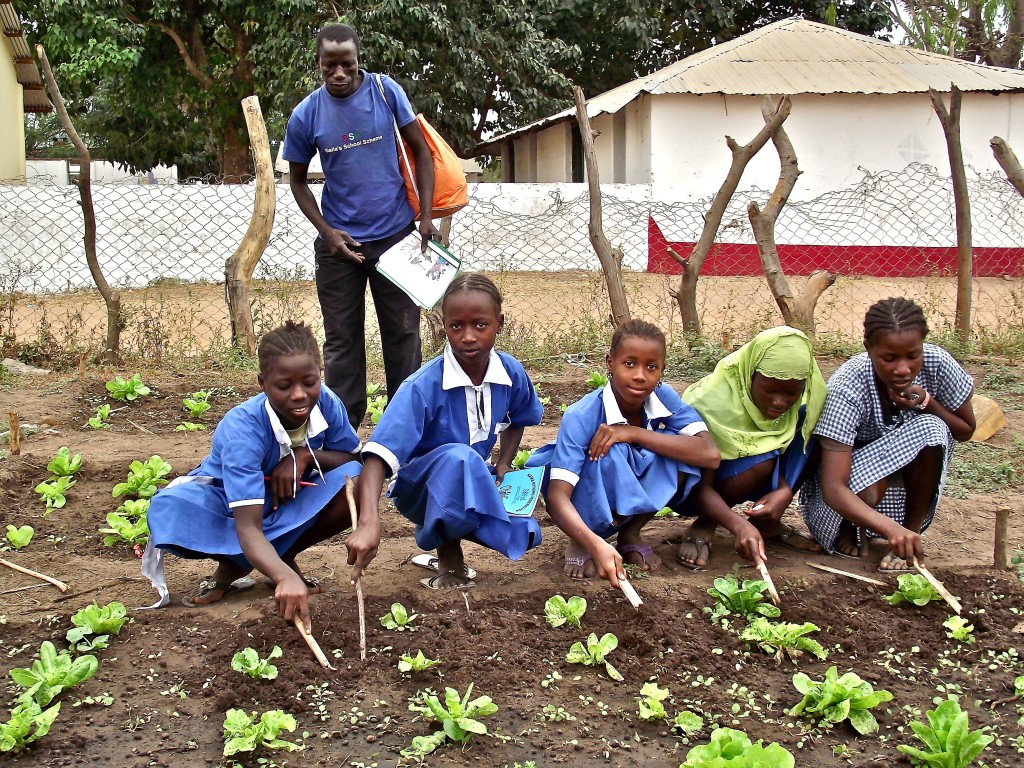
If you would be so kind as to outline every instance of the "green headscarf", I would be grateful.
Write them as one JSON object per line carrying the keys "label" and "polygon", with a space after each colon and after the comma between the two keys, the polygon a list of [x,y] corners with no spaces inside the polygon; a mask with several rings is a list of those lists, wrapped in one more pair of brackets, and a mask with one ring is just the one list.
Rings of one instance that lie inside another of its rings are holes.
{"label": "green headscarf", "polygon": [[[780,326],[762,332],[749,342],[720,361],[712,373],[689,387],[682,396],[702,417],[720,451],[723,460],[759,455],[775,450],[783,451],[794,440],[800,403],[807,406],[802,432],[806,446],[824,406],[826,386],[813,355],[812,344],[803,332],[787,326]],[[804,380],[805,386],[801,400],[776,420],[771,420],[764,416],[753,402],[750,395],[752,376],[756,371],[769,378],[784,380]]]}

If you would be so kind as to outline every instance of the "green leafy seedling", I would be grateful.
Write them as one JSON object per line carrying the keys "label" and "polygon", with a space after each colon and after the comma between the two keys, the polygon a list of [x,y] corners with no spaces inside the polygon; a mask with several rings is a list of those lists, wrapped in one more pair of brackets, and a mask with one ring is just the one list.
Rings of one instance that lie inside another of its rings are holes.
{"label": "green leafy seedling", "polygon": [[752,743],[746,733],[730,728],[718,728],[712,732],[710,743],[693,747],[688,751],[685,762],[679,768],[794,768],[795,760],[791,753],[777,743],[772,743],[765,747],[762,740]]}
{"label": "green leafy seedling", "polygon": [[967,622],[969,621],[959,616],[951,616],[942,623],[948,638],[971,644],[975,642],[973,635],[974,625]]}
{"label": "green leafy seedling", "polygon": [[742,640],[755,644],[767,653],[774,654],[779,662],[785,654],[794,660],[805,652],[810,653],[820,659],[824,659],[827,654],[821,644],[806,635],[818,630],[817,626],[809,622],[801,624],[782,622],[772,622],[759,615],[744,629],[740,636]]}
{"label": "green leafy seedling", "polygon": [[409,614],[402,604],[397,602],[392,604],[389,612],[380,618],[380,622],[383,627],[390,630],[403,631],[415,631],[416,627],[412,626],[412,622],[418,617],[418,614]]}
{"label": "green leafy seedling", "polygon": [[823,681],[815,681],[802,672],[793,676],[793,684],[804,697],[799,703],[788,711],[788,715],[812,717],[820,722],[837,724],[848,719],[858,733],[865,735],[878,731],[878,724],[874,716],[869,710],[893,698],[890,692],[883,690],[875,691],[869,682],[865,681],[853,672],[838,675],[837,667],[833,666],[826,671]]}
{"label": "green leafy seedling", "polygon": [[915,574],[900,574],[898,578],[898,588],[896,592],[883,598],[891,605],[898,605],[905,602],[921,607],[931,602],[943,599],[923,575]]}
{"label": "green leafy seedling", "polygon": [[577,628],[581,627],[581,619],[587,608],[587,602],[585,598],[577,596],[571,597],[567,600],[560,595],[555,595],[547,600],[545,604],[545,616],[549,625],[554,628],[567,624],[569,626]]}
{"label": "green leafy seedling", "polygon": [[112,634],[117,636],[128,619],[125,606],[119,602],[112,602],[102,607],[95,602],[81,609],[71,616],[73,626],[66,634],[67,641],[79,650],[90,648],[98,649],[106,646],[106,639]]}
{"label": "green leafy seedling", "polygon": [[111,546],[121,543],[132,545],[141,545],[147,543],[149,536],[149,531],[147,518],[149,499],[133,500],[129,499],[122,503],[118,510],[107,514],[106,519],[108,527],[99,529],[100,533],[107,534],[103,539],[104,546]]}
{"label": "green leafy seedling", "polygon": [[368,383],[366,389],[367,399],[372,398],[378,395],[381,391],[383,385],[379,383],[375,382],[373,383]]}
{"label": "green leafy seedling", "polygon": [[765,601],[765,594],[768,590],[768,583],[763,580],[739,580],[737,576],[729,574],[723,577],[716,578],[708,592],[716,601],[711,617],[714,622],[732,614],[737,614],[744,617],[760,616],[768,618],[778,618],[781,614],[779,608]]}
{"label": "green leafy seedling", "polygon": [[172,471],[172,467],[158,455],[153,455],[144,462],[136,460],[132,461],[129,467],[129,473],[125,482],[116,484],[113,489],[112,496],[117,497],[134,495],[141,499],[150,499],[161,486],[167,484],[166,475]]}
{"label": "green leafy seedling", "polygon": [[609,677],[617,681],[623,681],[622,675],[606,660],[606,656],[618,646],[618,639],[613,633],[607,633],[599,639],[595,633],[591,633],[586,641],[586,645],[582,642],[575,642],[571,647],[566,657],[567,663],[580,663],[586,666],[598,666],[603,664]]}
{"label": "green leafy seedling", "polygon": [[606,373],[598,371],[591,371],[586,380],[587,385],[592,389],[601,389],[605,387],[609,381]]}
{"label": "green leafy seedling", "polygon": [[63,508],[67,501],[65,493],[78,482],[71,477],[63,476],[49,481],[45,481],[37,485],[34,490],[40,496],[41,500],[45,501],[47,511],[44,515],[55,509]]}
{"label": "green leafy seedling", "polygon": [[257,651],[251,647],[247,647],[233,656],[231,662],[231,668],[236,671],[241,672],[254,679],[271,680],[278,678],[278,668],[269,662],[282,656],[283,652],[279,646],[275,645],[265,659],[261,659]]}
{"label": "green leafy seedling", "polygon": [[916,737],[924,745],[923,749],[907,745],[897,745],[898,751],[909,756],[913,765],[931,768],[967,768],[994,738],[982,729],[971,731],[969,727],[968,714],[962,711],[956,698],[951,697],[937,705],[935,709],[926,712],[927,724],[916,721],[909,723]]}
{"label": "green leafy seedling", "polygon": [[109,417],[111,412],[111,408],[109,404],[103,404],[97,408],[96,414],[88,419],[88,425],[95,430],[109,428]]}
{"label": "green leafy seedling", "polygon": [[431,659],[426,657],[421,650],[418,650],[415,656],[405,654],[400,657],[398,664],[398,668],[400,672],[410,674],[415,674],[429,669],[441,663],[440,660]]}
{"label": "green leafy seedling", "polygon": [[282,731],[293,732],[297,726],[293,716],[280,710],[273,710],[262,713],[257,721],[255,711],[251,715],[241,709],[230,709],[226,712],[223,727],[225,741],[223,755],[227,757],[243,752],[252,752],[261,746],[268,749],[293,751],[302,749],[300,745],[278,738]]}
{"label": "green leafy seedling", "polygon": [[201,418],[211,407],[208,401],[210,393],[200,389],[182,400],[183,407],[189,411],[190,418],[195,419]]}
{"label": "green leafy seedling", "polygon": [[526,464],[533,452],[532,450],[522,449],[517,452],[511,464],[512,468],[516,470],[520,470],[524,469]]}
{"label": "green leafy seedling", "polygon": [[402,751],[402,756],[421,758],[436,749],[448,740],[464,744],[468,742],[474,734],[487,735],[487,727],[479,718],[488,717],[499,710],[489,696],[483,696],[470,700],[474,684],[470,683],[465,695],[460,697],[458,690],[446,688],[443,704],[436,695],[426,693],[421,697],[422,703],[410,703],[410,710],[419,712],[430,720],[434,720],[441,724],[442,728],[431,735],[414,738],[410,747]]}
{"label": "green leafy seedling", "polygon": [[206,431],[206,426],[204,425],[185,421],[175,426],[174,431],[177,432],[185,432]]}
{"label": "green leafy seedling", "polygon": [[149,395],[151,391],[149,387],[144,384],[139,373],[135,373],[131,379],[126,380],[120,376],[116,376],[115,379],[106,383],[106,388],[111,398],[121,401],[133,401],[140,397]]}
{"label": "green leafy seedling", "polygon": [[24,695],[19,697],[17,706],[12,710],[9,720],[0,724],[0,753],[11,753],[21,751],[29,744],[46,735],[60,710],[60,702],[44,710],[35,699]]}
{"label": "green leafy seedling", "polygon": [[698,715],[689,711],[680,711],[675,717],[672,722],[672,729],[686,737],[694,736],[704,728],[704,719]]}
{"label": "green leafy seedling", "polygon": [[62,477],[71,477],[79,470],[82,460],[81,454],[75,454],[72,458],[69,447],[64,446],[59,449],[57,453],[48,464],[47,468],[51,475],[50,481]]}
{"label": "green leafy seedling", "polygon": [[34,534],[34,530],[32,526],[28,525],[17,527],[9,523],[6,527],[6,539],[14,550],[19,550],[27,546],[31,541]]}
{"label": "green leafy seedling", "polygon": [[40,707],[45,707],[64,690],[70,688],[87,680],[94,676],[98,668],[98,661],[94,655],[84,655],[74,658],[66,651],[57,652],[52,642],[44,641],[40,646],[38,659],[28,668],[10,670],[10,676],[18,685],[26,689],[23,695],[34,699]]}
{"label": "green leafy seedling", "polygon": [[376,395],[368,399],[367,410],[370,416],[372,425],[377,425],[381,419],[388,401],[387,395]]}
{"label": "green leafy seedling", "polygon": [[638,706],[638,717],[645,722],[664,722],[668,717],[663,701],[669,697],[669,689],[661,688],[654,682],[647,682],[641,686],[640,694],[636,699]]}

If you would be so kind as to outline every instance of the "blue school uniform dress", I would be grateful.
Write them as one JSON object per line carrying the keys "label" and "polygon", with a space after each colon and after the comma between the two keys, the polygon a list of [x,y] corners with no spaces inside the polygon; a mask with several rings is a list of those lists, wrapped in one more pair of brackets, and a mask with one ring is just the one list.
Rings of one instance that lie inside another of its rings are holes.
{"label": "blue school uniform dress", "polygon": [[[293,453],[293,442],[263,393],[231,409],[215,429],[210,455],[186,476],[157,493],[152,499],[147,516],[150,529],[150,544],[183,557],[227,559],[246,569],[252,567],[242,552],[235,527],[233,509],[260,504],[263,508],[263,533],[278,553],[283,555],[314,522],[322,509],[343,489],[346,477],[358,475],[361,465],[356,460],[324,473],[315,466],[304,479],[316,482],[314,487],[299,487],[294,498],[280,503],[275,511],[265,479],[283,458]],[[356,453],[361,442],[349,423],[342,402],[325,386],[321,386],[320,399],[309,414],[306,431],[299,444],[312,450],[329,450]]]}
{"label": "blue school uniform dress", "polygon": [[[615,425],[628,423],[620,411],[610,383],[602,389],[590,393],[567,409],[563,417],[556,441],[535,451],[526,465],[547,467],[543,489],[546,497],[549,480],[563,480],[575,486],[570,500],[590,530],[605,538],[611,536],[621,525],[623,517],[655,513],[667,506],[679,511],[686,497],[700,478],[700,470],[692,466],[626,443],[614,443],[606,456],[592,462],[588,456],[590,442],[601,424]],[[644,427],[652,431],[693,436],[707,431],[707,427],[693,408],[682,401],[677,393],[668,385],[659,385],[644,401]]]}
{"label": "blue school uniform dress", "polygon": [[506,429],[537,425],[544,411],[523,365],[510,355],[492,350],[482,385],[474,386],[447,345],[443,354],[425,364],[400,386],[362,452],[378,456],[389,465],[394,479],[388,493],[403,516],[416,524],[416,543],[424,550],[436,549],[445,540],[467,539],[516,559],[541,542],[541,529],[533,516],[509,516],[498,493],[492,467],[488,463],[499,434]]}
{"label": "blue school uniform dress", "polygon": [[[765,461],[774,460],[774,467],[772,476],[763,488],[754,490],[745,501],[759,501],[765,494],[780,489],[780,476],[791,490],[795,488],[809,459],[810,449],[806,450],[802,431],[807,408],[802,404],[799,408],[799,416],[793,440],[783,451],[776,449],[760,454],[721,461],[715,475],[716,482],[730,479]],[[815,445],[813,439],[809,445]]]}

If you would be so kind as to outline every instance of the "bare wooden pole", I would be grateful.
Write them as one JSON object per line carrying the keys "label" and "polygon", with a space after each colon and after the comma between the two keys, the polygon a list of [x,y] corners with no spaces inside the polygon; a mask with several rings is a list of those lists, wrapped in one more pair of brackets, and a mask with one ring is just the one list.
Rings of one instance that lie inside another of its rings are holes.
{"label": "bare wooden pole", "polygon": [[[365,605],[361,582],[361,569],[359,574],[355,576],[354,581],[356,591],[359,622],[359,638],[360,660],[365,661],[367,657],[366,652],[366,638]],[[353,533],[357,530],[358,522],[358,515],[355,501],[354,482],[350,476],[345,480],[345,491],[350,513]]]}
{"label": "bare wooden pole", "polygon": [[1008,547],[1008,527],[1011,511],[1011,507],[1001,507],[996,510],[994,544],[994,552],[993,556],[994,566],[997,570],[1007,570],[1009,566]]}
{"label": "bare wooden pole", "polygon": [[330,663],[323,651],[314,637],[308,632],[302,619],[298,614],[293,614],[293,623],[321,666],[326,669],[332,670],[336,669]]}
{"label": "bare wooden pole", "polygon": [[9,450],[11,455],[20,455],[20,441],[21,437],[20,420],[17,412],[12,411],[8,413],[9,428],[8,435],[8,442]]}
{"label": "bare wooden pole", "polygon": [[835,568],[815,562],[807,562],[806,564],[810,567],[833,574],[843,576],[870,584],[885,587],[889,586],[886,582],[876,579]]}
{"label": "bare wooden pole", "polygon": [[254,208],[248,228],[237,249],[225,264],[225,295],[232,327],[232,344],[253,356],[256,352],[256,339],[249,295],[252,275],[269,241],[274,221],[276,208],[276,196],[269,140],[258,98],[250,95],[241,101],[249,134],[257,181]]}
{"label": "bare wooden pole", "polygon": [[929,89],[930,98],[945,135],[950,166],[954,198],[957,245],[957,293],[955,323],[960,341],[969,342],[972,308],[973,253],[971,214],[969,197],[961,143],[960,118],[962,94],[959,88],[951,83],[950,104],[948,111],[941,95],[933,89]]}
{"label": "bare wooden pole", "polygon": [[598,165],[593,141],[594,133],[591,129],[586,109],[586,102],[582,89],[576,85],[573,90],[575,99],[577,120],[582,140],[590,200],[589,236],[604,273],[609,293],[612,325],[616,327],[630,317],[627,299],[621,275],[622,249],[613,248],[604,233],[602,219],[602,203]]}
{"label": "bare wooden pole", "polygon": [[1020,194],[1024,197],[1024,169],[1010,146],[1000,136],[994,136],[990,141],[990,146],[996,160],[1005,173],[1010,182]]}
{"label": "bare wooden pole", "polygon": [[91,192],[91,158],[88,148],[77,132],[71,120],[42,45],[36,44],[36,51],[50,95],[62,125],[77,151],[80,169],[79,176],[74,182],[79,189],[84,221],[84,247],[88,266],[92,277],[106,305],[107,313],[106,343],[103,358],[109,362],[115,361],[119,354],[119,344],[122,321],[121,296],[119,291],[111,289],[99,265],[96,248],[96,217]]}
{"label": "bare wooden pole", "polygon": [[0,558],[0,564],[16,571],[33,577],[46,582],[58,588],[62,593],[68,591],[68,586],[63,582],[39,572],[22,567],[3,558]]}

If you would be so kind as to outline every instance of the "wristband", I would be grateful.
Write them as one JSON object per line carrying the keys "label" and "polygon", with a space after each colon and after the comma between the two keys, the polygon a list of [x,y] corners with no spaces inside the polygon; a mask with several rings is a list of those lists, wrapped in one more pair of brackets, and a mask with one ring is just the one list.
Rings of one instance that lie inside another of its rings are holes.
{"label": "wristband", "polygon": [[931,398],[930,393],[926,392],[923,400],[917,405],[913,406],[915,410],[920,411],[924,411],[930,402]]}

